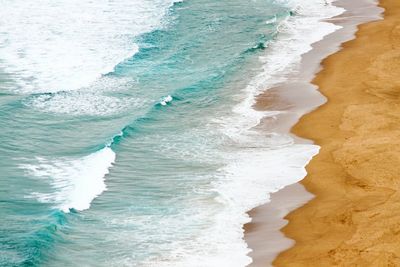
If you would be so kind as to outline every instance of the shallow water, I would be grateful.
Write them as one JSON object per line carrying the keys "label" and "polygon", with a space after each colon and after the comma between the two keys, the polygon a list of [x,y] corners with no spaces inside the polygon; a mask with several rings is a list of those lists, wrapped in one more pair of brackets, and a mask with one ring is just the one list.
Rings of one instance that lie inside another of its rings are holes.
{"label": "shallow water", "polygon": [[288,73],[295,70],[301,54],[310,49],[309,45],[335,29],[334,25],[317,21],[341,12],[316,0],[303,7],[294,1],[186,1],[174,3],[166,0],[128,1],[39,1],[31,2],[2,0],[0,14],[0,115],[0,218],[0,266],[243,266],[250,262],[243,237],[242,224],[248,221],[247,210],[268,200],[268,194],[298,180],[305,174],[304,165],[319,148],[315,146],[295,144],[290,136],[253,130],[263,116],[275,116],[278,111],[256,112],[251,107],[257,92],[286,79]]}

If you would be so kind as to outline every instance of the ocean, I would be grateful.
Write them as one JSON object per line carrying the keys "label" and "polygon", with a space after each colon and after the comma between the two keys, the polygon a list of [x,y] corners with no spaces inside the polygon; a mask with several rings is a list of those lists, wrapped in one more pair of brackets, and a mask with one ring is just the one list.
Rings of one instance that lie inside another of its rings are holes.
{"label": "ocean", "polygon": [[311,45],[339,28],[322,20],[339,14],[344,11],[323,0],[254,0],[250,1],[168,0],[72,0],[40,1],[0,0],[0,192],[0,266],[244,266],[250,263],[249,250],[243,238],[243,225],[250,220],[247,211],[270,200],[268,195],[305,177],[304,165],[318,152],[318,146],[306,143],[296,143],[291,135],[257,127],[264,118],[273,119],[285,110],[256,111],[253,107],[257,95],[290,79],[290,74],[298,71],[301,55],[311,50]]}

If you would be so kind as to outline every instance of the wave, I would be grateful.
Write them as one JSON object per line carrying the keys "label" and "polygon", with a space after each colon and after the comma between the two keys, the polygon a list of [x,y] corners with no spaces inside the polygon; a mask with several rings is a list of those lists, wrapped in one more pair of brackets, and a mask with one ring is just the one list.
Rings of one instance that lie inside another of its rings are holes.
{"label": "wave", "polygon": [[108,146],[100,150],[84,157],[76,159],[64,158],[54,159],[36,158],[37,164],[24,164],[19,166],[30,173],[36,179],[40,179],[49,182],[53,190],[49,193],[35,192],[31,193],[29,197],[36,198],[39,202],[55,204],[55,208],[61,209],[64,212],[68,212],[72,209],[81,211],[89,208],[92,200],[106,190],[105,177],[115,160],[115,152]]}
{"label": "wave", "polygon": [[126,93],[126,89],[129,85],[121,78],[117,79],[110,77],[103,77],[94,83],[88,88],[82,88],[78,90],[70,91],[62,91],[51,93],[43,93],[31,94],[22,100],[23,105],[45,113],[78,116],[96,116],[98,117],[109,116],[122,113],[128,110],[136,109],[137,110],[143,108],[152,102],[144,96],[134,95]]}
{"label": "wave", "polygon": [[116,2],[102,1],[93,2],[88,0],[80,1],[76,0],[55,2],[47,0],[43,0],[29,4],[22,0],[5,0],[0,11],[0,22],[2,29],[0,36],[0,51],[2,63],[7,73],[12,77],[16,84],[14,91],[25,93],[54,92],[75,90],[89,85],[101,76],[114,71],[116,65],[137,53],[140,47],[134,42],[137,36],[163,26],[165,16],[174,1],[170,0],[143,1],[139,0],[130,1],[126,0]]}
{"label": "wave", "polygon": [[59,234],[59,230],[64,230],[63,228],[67,222],[67,219],[64,212],[59,211],[54,211],[48,216],[37,221],[38,228],[25,238],[25,243],[19,248],[24,251],[25,251],[24,255],[17,258],[6,258],[6,266],[12,265],[13,266],[40,266],[46,258],[51,257],[52,249],[57,241],[63,240],[62,239]]}

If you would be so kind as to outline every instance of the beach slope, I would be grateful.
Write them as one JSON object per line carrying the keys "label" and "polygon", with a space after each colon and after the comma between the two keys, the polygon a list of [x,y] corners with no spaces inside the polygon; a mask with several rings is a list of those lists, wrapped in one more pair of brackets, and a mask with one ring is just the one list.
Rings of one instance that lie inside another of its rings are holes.
{"label": "beach slope", "polygon": [[308,174],[302,183],[316,197],[306,205],[290,213],[287,217],[289,224],[282,230],[286,235],[296,241],[296,245],[280,254],[274,262],[275,266],[400,266],[400,67],[400,0],[381,0],[380,5],[385,8],[384,19],[359,26],[356,39],[344,44],[342,50],[323,61],[323,69],[317,76],[313,82],[327,98],[328,102],[313,112],[303,117],[292,130],[298,136],[314,140],[322,149],[307,167]]}

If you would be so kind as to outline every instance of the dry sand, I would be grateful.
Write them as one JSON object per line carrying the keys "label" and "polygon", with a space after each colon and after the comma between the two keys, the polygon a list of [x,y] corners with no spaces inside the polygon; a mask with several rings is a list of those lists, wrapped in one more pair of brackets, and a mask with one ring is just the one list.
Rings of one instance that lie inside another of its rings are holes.
{"label": "dry sand", "polygon": [[321,151],[307,167],[308,175],[302,183],[316,197],[306,205],[290,213],[287,217],[289,223],[283,230],[284,234],[296,241],[296,245],[278,256],[273,263],[277,266],[400,266],[400,67],[400,0],[381,0],[381,6],[385,8],[385,19],[360,26],[356,39],[343,45],[344,49],[323,61],[323,69],[313,81],[329,101],[313,112],[303,117],[293,130],[296,135],[313,140],[321,147]]}

